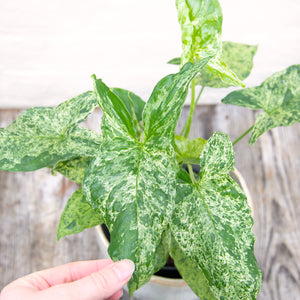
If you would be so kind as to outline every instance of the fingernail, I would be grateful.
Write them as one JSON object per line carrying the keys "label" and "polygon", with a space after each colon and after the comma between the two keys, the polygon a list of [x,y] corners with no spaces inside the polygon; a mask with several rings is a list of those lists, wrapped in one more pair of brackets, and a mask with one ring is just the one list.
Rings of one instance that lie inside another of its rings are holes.
{"label": "fingernail", "polygon": [[135,267],[134,263],[130,260],[129,259],[125,259],[115,263],[113,266],[113,268],[116,272],[121,282],[129,279],[133,273],[135,268]]}

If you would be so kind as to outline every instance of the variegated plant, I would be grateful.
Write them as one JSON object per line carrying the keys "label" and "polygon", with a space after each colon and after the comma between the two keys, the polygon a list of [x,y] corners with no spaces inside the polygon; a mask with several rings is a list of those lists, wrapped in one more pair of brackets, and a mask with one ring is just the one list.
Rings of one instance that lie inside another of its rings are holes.
{"label": "variegated plant", "polygon": [[[172,257],[181,275],[201,299],[255,299],[261,285],[262,275],[253,253],[254,237],[252,230],[253,221],[246,197],[240,187],[229,175],[234,166],[234,155],[233,146],[227,134],[215,132],[208,141],[201,138],[188,139],[194,109],[204,87],[225,87],[231,85],[244,85],[241,81],[249,75],[256,46],[221,41],[222,13],[218,0],[176,0],[182,32],[183,55],[170,61],[181,66],[179,73],[169,75],[160,80],[146,103],[133,93],[122,89],[111,89],[94,76],[94,91],[84,93],[54,108],[40,107],[29,109],[22,114],[8,127],[0,130],[0,169],[10,171],[31,171],[46,167],[64,175],[81,186],[70,198],[62,214],[57,233],[57,239],[103,223],[109,227],[111,238],[109,253],[113,260],[132,259],[137,267],[129,284],[129,292],[133,292],[147,282],[154,273],[164,266],[168,257]],[[241,138],[252,130],[250,145],[264,132],[277,126],[287,126],[300,121],[300,65],[295,65],[268,78],[261,86],[232,92],[222,102],[264,110],[253,125]],[[78,125],[98,106],[102,107],[103,115],[101,124],[102,136]],[[191,86],[191,110],[181,135],[175,136],[175,129],[188,92]],[[200,165],[200,172],[195,175],[191,164]],[[196,85],[203,86],[196,98]]]}

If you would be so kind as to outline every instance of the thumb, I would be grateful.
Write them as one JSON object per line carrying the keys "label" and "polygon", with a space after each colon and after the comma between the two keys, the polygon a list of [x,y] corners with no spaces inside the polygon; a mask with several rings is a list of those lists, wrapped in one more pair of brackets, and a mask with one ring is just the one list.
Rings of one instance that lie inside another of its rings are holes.
{"label": "thumb", "polygon": [[112,264],[79,280],[69,283],[57,285],[40,292],[43,293],[43,299],[47,299],[86,300],[104,300],[114,295],[124,287],[131,277],[134,271],[134,263],[130,260],[125,259]]}

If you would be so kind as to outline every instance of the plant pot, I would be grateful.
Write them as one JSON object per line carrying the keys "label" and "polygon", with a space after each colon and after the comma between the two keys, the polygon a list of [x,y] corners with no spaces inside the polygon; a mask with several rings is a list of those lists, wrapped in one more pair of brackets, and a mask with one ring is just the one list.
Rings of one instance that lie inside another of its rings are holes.
{"label": "plant pot", "polygon": [[[134,299],[139,300],[155,300],[159,299],[168,300],[198,300],[198,298],[182,278],[171,278],[155,275],[153,275],[148,283],[147,283],[134,293]],[[100,258],[109,258],[109,255],[107,251],[109,245],[109,241],[103,227],[99,226],[95,228],[97,233],[100,250]],[[240,185],[247,197],[249,205],[253,213],[253,207],[252,202],[248,188],[244,179],[238,170],[234,169],[231,173],[231,177]]]}

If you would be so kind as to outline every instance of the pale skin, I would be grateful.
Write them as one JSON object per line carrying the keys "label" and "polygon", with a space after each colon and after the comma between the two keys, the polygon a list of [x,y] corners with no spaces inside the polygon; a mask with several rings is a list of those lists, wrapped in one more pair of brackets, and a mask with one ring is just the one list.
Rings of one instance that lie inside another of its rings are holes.
{"label": "pale skin", "polygon": [[18,299],[29,300],[56,300],[60,299],[65,300],[118,300],[122,295],[122,289],[130,279],[134,270],[134,265],[132,261],[128,260],[123,260],[115,263],[109,259],[104,260],[84,261],[71,263],[53,268],[33,273],[18,279],[7,285],[2,291],[0,295],[0,300],[14,300]]}

